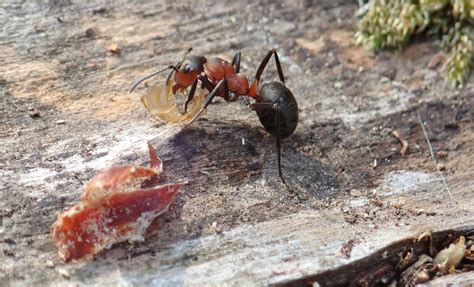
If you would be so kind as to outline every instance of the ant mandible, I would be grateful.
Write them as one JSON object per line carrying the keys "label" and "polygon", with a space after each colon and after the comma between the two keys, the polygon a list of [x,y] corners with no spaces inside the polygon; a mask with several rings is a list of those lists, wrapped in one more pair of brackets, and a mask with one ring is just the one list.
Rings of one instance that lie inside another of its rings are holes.
{"label": "ant mandible", "polygon": [[[191,120],[188,125],[195,121],[217,95],[228,102],[235,102],[242,96],[250,109],[256,111],[260,121],[267,131],[275,137],[278,155],[278,167],[279,175],[283,183],[286,183],[283,177],[281,163],[281,140],[292,135],[298,123],[298,108],[296,100],[292,93],[285,85],[285,80],[277,53],[275,49],[270,50],[261,62],[257,70],[254,80],[250,86],[246,76],[240,73],[240,65],[241,53],[237,51],[231,63],[219,58],[207,58],[203,56],[191,56],[186,59],[187,54],[192,50],[191,47],[176,65],[172,65],[144,77],[137,81],[131,88],[130,93],[142,82],[164,71],[171,69],[167,83],[173,74],[175,83],[172,89],[173,94],[191,87],[185,104],[185,112],[195,93],[198,82],[210,92],[201,109]],[[261,76],[273,54],[281,83],[274,81],[265,83],[258,89]],[[253,98],[255,102],[251,104],[245,97]]]}

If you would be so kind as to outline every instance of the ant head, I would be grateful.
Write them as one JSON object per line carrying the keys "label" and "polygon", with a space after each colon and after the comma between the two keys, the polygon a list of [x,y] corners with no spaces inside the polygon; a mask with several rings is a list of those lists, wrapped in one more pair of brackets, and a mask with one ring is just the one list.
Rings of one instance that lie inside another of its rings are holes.
{"label": "ant head", "polygon": [[[138,85],[144,81],[161,73],[170,69],[172,69],[166,81],[167,85],[168,84],[174,72],[175,74],[175,80],[177,84],[177,88],[185,88],[191,84],[194,80],[203,70],[203,65],[206,61],[205,57],[199,56],[195,56],[191,57],[185,62],[186,57],[193,48],[189,48],[186,52],[183,57],[175,66],[171,65],[165,68],[158,71],[152,73],[140,79],[135,82],[130,90],[131,93]],[[176,91],[173,89],[173,93]]]}
{"label": "ant head", "polygon": [[173,92],[179,89],[184,89],[190,86],[198,76],[198,75],[202,73],[204,69],[204,63],[206,62],[206,58],[202,56],[191,56],[184,61],[181,65],[177,67],[179,69],[175,73],[174,79],[176,83],[175,88],[173,88]]}
{"label": "ant head", "polygon": [[186,74],[193,73],[201,73],[204,69],[204,63],[207,61],[205,57],[201,56],[189,56],[179,68],[179,72]]}

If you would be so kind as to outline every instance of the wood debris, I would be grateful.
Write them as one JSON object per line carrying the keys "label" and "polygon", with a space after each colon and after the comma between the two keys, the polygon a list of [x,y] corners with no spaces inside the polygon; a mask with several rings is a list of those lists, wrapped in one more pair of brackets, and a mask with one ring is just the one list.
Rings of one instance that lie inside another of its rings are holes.
{"label": "wood debris", "polygon": [[400,150],[400,154],[403,158],[404,157],[408,149],[408,142],[404,139],[403,139],[398,131],[393,131],[392,134],[400,143],[402,146]]}

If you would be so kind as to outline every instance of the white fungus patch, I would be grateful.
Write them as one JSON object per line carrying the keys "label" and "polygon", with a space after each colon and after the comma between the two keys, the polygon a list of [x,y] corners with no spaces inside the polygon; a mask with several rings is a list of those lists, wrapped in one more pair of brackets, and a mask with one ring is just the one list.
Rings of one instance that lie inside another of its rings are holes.
{"label": "white fungus patch", "polygon": [[[56,176],[57,172],[51,169],[45,168],[33,168],[28,170],[27,174],[23,176],[19,176],[18,182],[26,187],[33,187],[42,186],[49,191],[54,190],[55,185],[47,181],[47,179]],[[27,194],[29,196],[36,197],[40,197],[41,193],[37,191],[40,189],[29,188]]]}
{"label": "white fungus patch", "polygon": [[[441,179],[434,174],[420,171],[395,171],[387,174],[378,189],[378,194],[382,196],[390,196],[416,192],[422,189],[432,190],[436,186],[436,182],[440,182],[438,183],[441,184]],[[443,187],[440,185],[440,191]]]}
{"label": "white fungus patch", "polygon": [[[176,133],[180,130],[181,126],[164,126],[157,129],[152,122],[140,125],[134,125],[133,128],[126,129],[122,126],[118,127],[108,127],[110,136],[96,135],[89,136],[87,140],[96,144],[94,150],[91,150],[92,156],[97,155],[103,155],[90,160],[78,154],[74,154],[69,157],[51,163],[57,163],[64,167],[60,172],[56,171],[52,169],[39,167],[30,169],[23,173],[19,173],[15,176],[17,181],[23,185],[29,187],[34,187],[38,190],[55,191],[57,186],[69,183],[70,179],[66,178],[65,179],[55,178],[54,183],[48,183],[47,179],[55,177],[64,172],[68,173],[81,172],[87,169],[98,171],[105,168],[120,164],[119,160],[123,155],[130,154],[140,154],[147,150],[147,140],[159,138],[167,138],[171,135]],[[43,152],[45,156],[52,155],[56,155],[68,150],[68,145],[78,139],[67,139],[56,144]],[[32,190],[27,194],[30,196],[39,196]],[[116,132],[110,132],[111,129]],[[84,135],[79,136],[84,137]]]}

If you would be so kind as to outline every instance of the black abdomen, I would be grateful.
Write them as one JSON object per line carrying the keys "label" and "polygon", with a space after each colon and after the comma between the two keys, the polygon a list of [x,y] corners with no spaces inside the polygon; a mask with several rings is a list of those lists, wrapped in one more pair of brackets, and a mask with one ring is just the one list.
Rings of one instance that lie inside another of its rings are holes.
{"label": "black abdomen", "polygon": [[[297,103],[291,91],[283,84],[279,82],[270,82],[264,84],[261,89],[256,103],[268,103],[277,104],[280,117],[280,137],[285,138],[292,135],[298,123],[298,108]],[[262,124],[269,133],[276,137],[276,119],[275,114],[276,110],[271,108],[265,109],[257,109],[256,112]]]}

